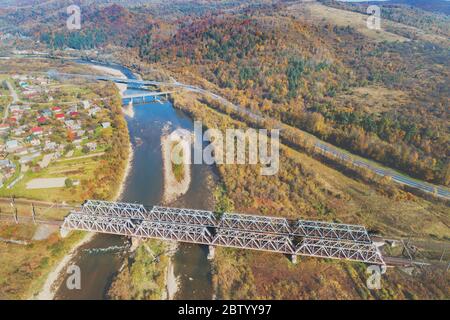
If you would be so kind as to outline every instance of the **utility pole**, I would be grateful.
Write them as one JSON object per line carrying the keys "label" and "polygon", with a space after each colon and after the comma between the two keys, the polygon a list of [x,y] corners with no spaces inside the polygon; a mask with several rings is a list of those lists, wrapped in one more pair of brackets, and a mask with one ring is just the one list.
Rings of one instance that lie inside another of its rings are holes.
{"label": "utility pole", "polygon": [[408,247],[410,242],[410,238],[409,236],[408,241],[405,245],[405,243],[403,239],[401,240],[403,245],[403,255],[405,255],[405,250],[408,256],[411,261],[413,260],[413,256],[412,256]]}
{"label": "utility pole", "polygon": [[446,248],[444,248],[442,254],[440,258],[440,262],[442,262],[444,256],[446,251]]}
{"label": "utility pole", "polygon": [[11,199],[11,206],[13,209],[13,215],[15,223],[18,224],[18,221],[17,208],[15,204],[15,198],[14,195]]}
{"label": "utility pole", "polygon": [[36,224],[36,215],[34,203],[31,204],[32,210],[32,215],[33,223]]}

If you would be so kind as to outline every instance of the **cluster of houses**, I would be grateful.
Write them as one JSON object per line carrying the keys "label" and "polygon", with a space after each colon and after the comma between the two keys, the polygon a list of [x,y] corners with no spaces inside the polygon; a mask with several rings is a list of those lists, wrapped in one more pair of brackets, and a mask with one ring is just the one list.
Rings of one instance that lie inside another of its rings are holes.
{"label": "cluster of houses", "polygon": [[43,92],[47,93],[50,92],[46,88],[49,83],[48,79],[44,77],[37,77],[22,75],[13,75],[12,77],[18,84],[20,88],[21,92],[24,97],[28,99],[32,99],[39,96]]}
{"label": "cluster of houses", "polygon": [[[48,158],[52,161],[63,156],[69,156],[74,153],[67,154],[67,150],[80,149],[84,152],[95,152],[98,144],[94,140],[96,126],[86,125],[93,122],[88,120],[95,117],[103,109],[86,101],[84,101],[78,105],[61,107],[56,105],[50,108],[38,109],[33,108],[28,105],[12,105],[9,110],[10,114],[8,119],[0,125],[0,188],[4,186],[5,181],[9,180],[15,173],[19,166],[22,173],[30,168],[34,169],[48,166],[50,161],[38,160]],[[99,128],[107,128],[111,126],[109,122],[96,123]],[[70,139],[65,136],[61,139],[61,132],[70,132]],[[71,144],[71,148],[67,148],[67,144]],[[56,138],[58,131],[60,136]],[[26,87],[26,83],[22,84]]]}
{"label": "cluster of houses", "polygon": [[15,174],[16,170],[16,166],[13,161],[12,161],[8,159],[4,159],[0,160],[0,188],[2,188],[5,181],[9,179]]}

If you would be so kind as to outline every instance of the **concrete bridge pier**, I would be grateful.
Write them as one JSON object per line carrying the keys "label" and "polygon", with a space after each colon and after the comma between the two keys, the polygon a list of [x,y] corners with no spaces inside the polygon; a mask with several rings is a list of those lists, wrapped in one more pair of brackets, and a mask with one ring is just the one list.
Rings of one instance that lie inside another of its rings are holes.
{"label": "concrete bridge pier", "polygon": [[131,245],[129,250],[131,251],[129,252],[134,252],[142,242],[141,239],[142,238],[135,237],[131,237]]}
{"label": "concrete bridge pier", "polygon": [[214,259],[215,255],[215,246],[209,245],[208,248],[209,248],[209,252],[207,258],[207,259],[211,261],[212,260]]}
{"label": "concrete bridge pier", "polygon": [[66,238],[68,235],[70,231],[71,230],[66,229],[62,227],[61,227],[59,231],[60,231],[60,235],[62,238]]}

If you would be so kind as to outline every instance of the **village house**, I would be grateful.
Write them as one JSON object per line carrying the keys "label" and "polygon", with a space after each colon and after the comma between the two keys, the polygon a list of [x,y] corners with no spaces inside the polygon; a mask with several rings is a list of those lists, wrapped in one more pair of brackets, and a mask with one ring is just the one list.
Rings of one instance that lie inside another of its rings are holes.
{"label": "village house", "polygon": [[29,153],[27,148],[25,146],[21,146],[15,150],[14,154],[17,155],[25,155]]}
{"label": "village house", "polygon": [[45,109],[41,111],[41,113],[43,117],[50,118],[52,116],[52,112],[48,109]]}
{"label": "village house", "polygon": [[46,117],[42,116],[37,118],[37,122],[40,124],[46,124],[48,119]]}
{"label": "village house", "polygon": [[10,140],[6,142],[6,151],[10,153],[15,152],[19,147],[20,146],[18,141],[16,140]]}
{"label": "village house", "polygon": [[73,118],[78,118],[79,117],[79,113],[77,111],[73,111],[69,113],[70,117]]}
{"label": "village house", "polygon": [[83,102],[82,100],[83,108],[86,110],[90,108],[90,102],[86,100],[84,100]]}
{"label": "village house", "polygon": [[10,125],[8,124],[0,124],[0,136],[7,135],[10,130]]}
{"label": "village house", "polygon": [[23,113],[23,108],[22,110],[21,106],[17,105],[12,105],[9,107],[9,111],[12,113],[17,114]]}
{"label": "village house", "polygon": [[75,132],[78,138],[82,138],[85,134],[85,130],[78,130]]}
{"label": "village house", "polygon": [[17,124],[17,118],[15,117],[9,117],[11,118],[7,118],[9,119],[7,120],[10,125],[14,125],[13,126]]}
{"label": "village house", "polygon": [[61,112],[62,110],[60,107],[56,106],[54,107],[52,107],[52,112],[56,114]]}
{"label": "village house", "polygon": [[44,131],[43,128],[39,127],[34,127],[32,128],[31,129],[31,133],[36,136],[38,136],[42,135]]}
{"label": "village house", "polygon": [[97,113],[101,111],[101,108],[97,107],[95,107],[93,108],[88,110],[88,115],[92,117],[94,117]]}
{"label": "village house", "polygon": [[86,145],[86,146],[89,150],[91,152],[95,151],[97,148],[97,143],[95,142],[88,142]]}
{"label": "village house", "polygon": [[109,128],[111,126],[110,122],[104,122],[100,125],[104,128],[103,129]]}
{"label": "village house", "polygon": [[19,161],[20,164],[25,164],[31,162],[35,159],[42,155],[41,154],[40,152],[36,152],[36,153],[29,155],[21,157]]}
{"label": "village house", "polygon": [[68,120],[64,122],[66,123],[65,124],[66,128],[72,130],[72,131],[76,131],[81,129],[81,123],[80,121]]}
{"label": "village house", "polygon": [[74,112],[78,112],[78,106],[74,105],[75,106],[71,106],[68,110],[67,112],[69,113]]}
{"label": "village house", "polygon": [[56,150],[57,146],[58,146],[57,143],[49,141],[48,139],[47,141],[45,141],[44,151],[52,151]]}
{"label": "village house", "polygon": [[40,146],[41,142],[39,139],[32,139],[30,142],[31,145],[35,147],[38,146]]}
{"label": "village house", "polygon": [[25,131],[23,129],[19,128],[18,128],[13,131],[13,135],[16,137],[22,137],[20,136],[24,135]]}
{"label": "village house", "polygon": [[0,160],[0,169],[4,170],[5,169],[11,168],[15,168],[15,165],[11,160],[7,159],[2,159],[4,160]]}

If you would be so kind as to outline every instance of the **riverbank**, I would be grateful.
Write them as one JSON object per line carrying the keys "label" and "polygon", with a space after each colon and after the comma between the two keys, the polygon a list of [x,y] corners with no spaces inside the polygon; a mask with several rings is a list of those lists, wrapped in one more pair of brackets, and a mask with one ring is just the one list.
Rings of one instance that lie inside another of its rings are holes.
{"label": "riverbank", "polygon": [[132,169],[132,165],[134,157],[134,151],[132,145],[130,141],[129,146],[128,157],[125,168],[121,184],[114,198],[113,197],[113,201],[120,201],[123,196],[128,178],[129,175]]}
{"label": "riverbank", "polygon": [[72,260],[80,247],[92,240],[95,234],[93,233],[88,233],[84,238],[73,247],[70,251],[57,265],[48,275],[44,284],[42,288],[37,294],[30,299],[41,300],[53,300],[55,296],[55,287],[62,274],[63,271],[66,270]]}
{"label": "riverbank", "polygon": [[163,297],[163,300],[173,300],[179,288],[179,281],[176,276],[175,273],[173,259],[176,252],[178,248],[178,246],[177,242],[173,242],[169,244],[169,248],[167,254],[169,258],[166,276],[165,280],[166,284],[166,296]]}
{"label": "riverbank", "polygon": [[[105,66],[90,64],[89,66],[93,69],[112,76],[123,79],[124,79],[128,78],[119,70]],[[119,90],[121,97],[123,97],[124,93],[127,89],[127,84],[125,84],[115,83]]]}
{"label": "riverbank", "polygon": [[[87,233],[70,251],[56,266],[48,275],[44,284],[41,290],[35,295],[29,299],[46,300],[54,300],[56,292],[56,288],[60,286],[62,279],[64,275],[63,271],[66,270],[69,265],[73,259],[76,255],[79,249],[84,245],[90,242],[94,237],[96,233]],[[125,167],[123,176],[122,181],[118,190],[112,201],[118,201],[122,196],[124,192],[126,184],[127,179],[132,168],[133,154],[134,156],[133,149],[130,142],[129,149],[129,154],[127,162]]]}

